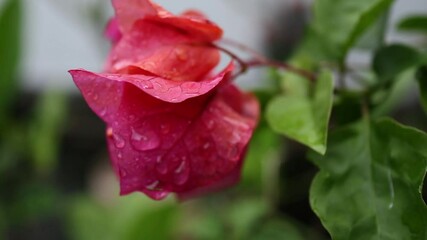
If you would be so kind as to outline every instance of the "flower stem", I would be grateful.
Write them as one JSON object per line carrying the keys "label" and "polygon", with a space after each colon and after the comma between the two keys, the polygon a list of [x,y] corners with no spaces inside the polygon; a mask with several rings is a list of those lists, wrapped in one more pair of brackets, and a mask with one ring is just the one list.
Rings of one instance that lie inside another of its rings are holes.
{"label": "flower stem", "polygon": [[228,49],[213,43],[209,44],[210,46],[219,50],[223,52],[239,63],[240,69],[234,76],[234,78],[246,72],[249,68],[258,67],[271,67],[285,70],[299,75],[308,79],[313,82],[316,80],[316,76],[311,72],[296,67],[289,64],[277,61],[271,60],[265,57],[261,54],[250,48],[240,43],[235,42],[231,40],[225,39],[221,41],[221,42],[238,48],[249,53],[253,56],[253,60],[246,61],[241,58],[237,55]]}

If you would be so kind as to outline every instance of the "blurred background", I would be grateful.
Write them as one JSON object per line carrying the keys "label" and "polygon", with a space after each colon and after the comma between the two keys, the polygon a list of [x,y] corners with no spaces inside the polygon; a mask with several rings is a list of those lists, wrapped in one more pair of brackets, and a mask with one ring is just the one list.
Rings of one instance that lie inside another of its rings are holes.
{"label": "blurred background", "polygon": [[[138,193],[123,197],[118,197],[118,183],[110,166],[104,136],[104,125],[89,109],[75,87],[67,71],[76,68],[83,68],[94,71],[100,71],[110,46],[103,36],[104,26],[113,13],[109,0],[0,0],[0,239],[68,239],[73,240],[112,239],[303,239],[330,239],[316,216],[311,212],[308,202],[308,188],[316,170],[304,157],[305,147],[277,136],[262,121],[255,135],[248,154],[241,183],[232,189],[179,204],[173,197],[161,202],[155,202]],[[197,0],[177,1],[157,0],[168,10],[177,13],[189,8],[199,9],[224,29],[226,38],[238,41],[272,58],[286,60],[298,44],[310,19],[310,1],[288,0],[217,0],[203,1]],[[394,27],[405,16],[427,13],[426,0],[398,0],[389,14],[390,22],[385,40],[392,42],[407,42],[418,45],[427,43],[424,35],[401,33]],[[255,89],[263,104],[269,97],[265,92],[273,74],[266,69],[251,72],[237,81],[245,89]],[[409,98],[395,112],[402,120],[426,130],[425,116],[421,115],[413,99]],[[362,67],[370,64],[371,52],[361,49],[352,52],[349,62]]]}

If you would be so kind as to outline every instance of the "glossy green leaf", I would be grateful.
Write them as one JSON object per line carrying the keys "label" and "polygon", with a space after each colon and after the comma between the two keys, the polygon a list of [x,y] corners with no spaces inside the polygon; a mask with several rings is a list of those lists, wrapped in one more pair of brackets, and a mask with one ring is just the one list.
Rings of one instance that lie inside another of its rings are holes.
{"label": "glossy green leaf", "polygon": [[419,68],[416,74],[416,75],[418,82],[420,91],[421,103],[426,113],[427,111],[427,65],[424,65]]}
{"label": "glossy green leaf", "polygon": [[382,120],[371,123],[367,120],[340,130],[331,135],[328,151],[324,157],[314,154],[310,157],[321,170],[313,181],[310,193],[310,202],[313,209],[331,235],[332,239],[341,240],[379,239],[396,240],[425,240],[427,236],[427,208],[421,197],[421,187],[427,168],[427,135],[415,129],[403,126],[391,120]]}
{"label": "glossy green leaf", "polygon": [[[20,45],[21,35],[22,7],[21,0],[7,0],[2,9],[0,9],[0,27],[1,31],[0,44],[0,112],[0,118],[6,117],[4,112],[9,105],[11,99],[15,96],[17,84],[17,79],[16,77],[18,68],[21,44]],[[2,119],[0,119],[0,124],[2,124]]]}
{"label": "glossy green leaf", "polygon": [[[293,87],[286,91],[284,95],[274,98],[267,108],[266,116],[269,123],[273,130],[306,145],[316,151],[322,154],[326,151],[326,144],[328,125],[332,106],[333,92],[333,78],[330,72],[325,71],[319,75],[311,93],[309,88],[305,87]],[[298,82],[302,77],[295,76],[288,79],[298,80],[291,83],[304,86],[307,83],[303,81]],[[296,89],[295,93],[290,91]]]}
{"label": "glossy green leaf", "polygon": [[393,0],[360,0],[356,1],[352,0],[319,0],[314,2],[314,15],[313,22],[307,36],[300,49],[297,55],[302,55],[319,60],[328,60],[343,61],[350,48],[354,46],[357,41],[364,33],[370,27],[388,10]]}
{"label": "glossy green leaf", "polygon": [[410,16],[406,18],[405,18],[398,23],[398,28],[399,30],[410,31],[414,31],[427,33],[427,16],[425,15],[421,15],[417,16]]}
{"label": "glossy green leaf", "polygon": [[396,78],[399,74],[408,69],[412,67],[416,67],[420,63],[422,59],[420,54],[417,50],[405,45],[398,44],[394,44],[385,47],[378,50],[375,55],[373,61],[372,66],[380,81],[384,82],[389,81]]}

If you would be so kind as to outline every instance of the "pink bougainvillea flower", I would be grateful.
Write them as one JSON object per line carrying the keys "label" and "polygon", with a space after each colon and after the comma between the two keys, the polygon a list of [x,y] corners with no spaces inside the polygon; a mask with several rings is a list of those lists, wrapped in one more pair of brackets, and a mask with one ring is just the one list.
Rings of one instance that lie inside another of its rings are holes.
{"label": "pink bougainvillea flower", "polygon": [[218,73],[213,72],[220,59],[219,51],[209,46],[211,42],[221,38],[222,30],[199,13],[194,11],[189,11],[179,16],[175,16],[148,0],[112,0],[117,14],[107,26],[106,34],[114,43],[103,74],[82,70],[70,70],[71,75],[90,107],[107,125],[107,137],[110,155],[115,170],[120,179],[121,194],[126,194],[136,191],[144,192],[153,199],[162,199],[172,192],[177,193],[180,198],[191,197],[231,185],[238,181],[246,149],[258,120],[259,112],[258,102],[252,95],[243,93],[229,81],[234,66],[231,62],[226,68]]}

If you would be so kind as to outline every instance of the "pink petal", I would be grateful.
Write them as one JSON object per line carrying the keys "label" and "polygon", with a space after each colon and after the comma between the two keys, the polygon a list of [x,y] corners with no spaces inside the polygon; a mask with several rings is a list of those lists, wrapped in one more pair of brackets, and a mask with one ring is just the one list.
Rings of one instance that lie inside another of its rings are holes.
{"label": "pink petal", "polygon": [[122,38],[122,34],[119,29],[118,24],[118,22],[116,18],[111,18],[107,24],[107,25],[104,35],[114,44],[115,44]]}
{"label": "pink petal", "polygon": [[123,36],[121,40],[112,50],[108,59],[106,68],[107,72],[114,73],[123,72],[129,66],[134,66],[158,76],[169,79],[179,81],[194,81],[203,77],[210,72],[219,62],[220,58],[220,54],[218,50],[210,47],[204,46],[193,38],[181,32],[174,28],[145,21],[138,21],[132,30]]}
{"label": "pink petal", "polygon": [[142,191],[154,199],[161,199],[171,192],[176,192],[181,197],[187,197],[196,195],[235,183],[238,180],[245,150],[258,119],[259,109],[256,99],[250,95],[243,94],[233,86],[228,84],[223,86],[215,92],[195,97],[179,103],[169,103],[152,97],[133,84],[123,81],[112,80],[76,70],[71,73],[89,105],[108,125],[107,133],[111,158],[115,169],[120,178],[121,188],[121,194],[127,194],[134,191]]}
{"label": "pink petal", "polygon": [[149,0],[113,0],[113,4],[119,24],[120,31],[124,33],[130,31],[138,20],[145,19],[150,19],[154,21],[171,25],[184,31],[188,34],[190,34],[202,41],[215,41],[222,37],[222,29],[212,22],[208,20],[200,13],[196,11],[189,11],[185,12],[180,16],[175,16],[158,5]]}
{"label": "pink petal", "polygon": [[142,19],[147,16],[171,16],[171,14],[160,6],[154,3],[150,0],[112,0],[113,6],[115,10],[117,19],[118,19],[120,31],[124,33],[130,31],[132,27],[137,20]]}
{"label": "pink petal", "polygon": [[[228,77],[234,68],[234,64],[230,63],[223,71],[215,76],[206,78],[197,82],[192,81],[184,82],[171,81],[160,77],[144,75],[112,74],[94,73],[84,70],[71,70],[70,73],[79,89],[88,97],[87,101],[92,104],[92,109],[101,117],[102,113],[106,112],[105,107],[111,108],[119,103],[117,97],[122,95],[122,85],[112,85],[116,82],[122,83],[126,82],[132,84],[151,96],[166,102],[171,102],[173,103],[182,102],[188,99],[200,96],[209,92],[221,83],[228,80]],[[106,99],[110,101],[108,106],[104,106],[103,97],[105,94],[109,94]],[[103,89],[108,87],[108,90]]]}
{"label": "pink petal", "polygon": [[202,14],[194,11],[189,12],[185,12],[183,16],[169,16],[165,17],[149,16],[145,18],[151,20],[161,23],[176,27],[176,28],[197,39],[200,41],[209,42],[215,41],[221,38],[223,34],[222,29],[214,23],[209,20],[204,18]]}

